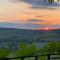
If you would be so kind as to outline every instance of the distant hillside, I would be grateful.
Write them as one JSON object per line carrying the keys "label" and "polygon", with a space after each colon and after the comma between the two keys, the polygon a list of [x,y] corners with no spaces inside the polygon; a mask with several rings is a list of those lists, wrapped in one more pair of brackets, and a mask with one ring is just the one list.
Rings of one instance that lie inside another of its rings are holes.
{"label": "distant hillside", "polygon": [[15,42],[13,41],[18,42],[23,42],[21,41],[26,42],[33,42],[46,41],[60,41],[60,29],[52,30],[46,30],[48,31],[40,30],[32,30],[26,29],[22,29],[8,28],[0,28],[0,42],[6,41],[10,42],[8,41]]}

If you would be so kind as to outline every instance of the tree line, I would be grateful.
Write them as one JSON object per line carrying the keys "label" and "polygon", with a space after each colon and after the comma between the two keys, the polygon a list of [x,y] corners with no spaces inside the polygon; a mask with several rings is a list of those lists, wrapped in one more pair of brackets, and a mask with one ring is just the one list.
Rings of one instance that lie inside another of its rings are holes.
{"label": "tree line", "polygon": [[[13,52],[6,48],[0,48],[0,58],[3,58],[11,56],[13,57],[24,56],[33,56],[37,54],[37,55],[42,54],[40,55],[45,54],[53,54],[51,53],[55,54],[54,53],[60,54],[60,42],[51,42],[47,43],[44,47],[40,48],[36,48],[38,47],[34,44],[28,45],[24,43],[20,43],[20,45],[18,47],[20,48],[14,51]],[[48,57],[45,56],[41,56],[43,57],[39,57],[41,58],[37,60],[44,60]]]}

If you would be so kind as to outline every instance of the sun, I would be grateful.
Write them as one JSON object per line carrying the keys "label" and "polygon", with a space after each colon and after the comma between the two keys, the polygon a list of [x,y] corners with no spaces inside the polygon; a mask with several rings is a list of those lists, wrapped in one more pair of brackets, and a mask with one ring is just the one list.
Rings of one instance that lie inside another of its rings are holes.
{"label": "sun", "polygon": [[43,28],[46,30],[49,30],[49,28],[47,27]]}
{"label": "sun", "polygon": [[56,28],[45,27],[43,28],[39,28],[42,30],[48,30],[46,31],[51,30],[55,30]]}
{"label": "sun", "polygon": [[51,30],[47,27],[43,27],[45,28],[42,28],[42,30]]}

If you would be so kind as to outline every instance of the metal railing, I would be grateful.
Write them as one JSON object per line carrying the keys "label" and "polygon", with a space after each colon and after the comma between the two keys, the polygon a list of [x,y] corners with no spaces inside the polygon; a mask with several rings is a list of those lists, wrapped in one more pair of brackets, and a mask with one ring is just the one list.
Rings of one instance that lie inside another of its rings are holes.
{"label": "metal railing", "polygon": [[42,55],[30,56],[24,56],[12,58],[0,58],[0,60],[12,60],[16,59],[25,60],[25,58],[32,58],[33,56],[34,60],[41,60],[43,59],[38,59],[39,57],[46,56],[48,58],[42,60],[48,60],[55,59],[53,60],[58,59],[60,59],[60,54],[44,54],[46,55]]}

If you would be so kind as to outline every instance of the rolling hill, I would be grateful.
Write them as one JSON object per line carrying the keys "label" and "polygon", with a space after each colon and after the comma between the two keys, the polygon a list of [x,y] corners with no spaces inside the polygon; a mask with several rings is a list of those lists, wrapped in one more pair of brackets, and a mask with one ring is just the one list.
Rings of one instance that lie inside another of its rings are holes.
{"label": "rolling hill", "polygon": [[[37,44],[40,44],[41,47],[43,45],[42,42],[46,43],[46,42],[51,42],[51,41],[60,41],[60,29],[55,29],[55,30],[29,30],[30,29],[0,28],[0,48],[6,47],[6,48],[11,48],[12,50],[13,48],[16,49],[19,43],[24,42],[29,44],[31,44],[31,43],[37,43]],[[41,44],[40,43],[41,43]]]}
{"label": "rolling hill", "polygon": [[33,41],[31,42],[35,41],[33,42],[37,41],[35,42],[40,41],[60,41],[60,29],[50,30],[45,31],[47,30],[32,30],[26,29],[22,29],[8,28],[0,28],[0,42],[3,41],[9,41],[14,42],[14,41],[18,42],[21,41],[19,42],[24,41]]}

